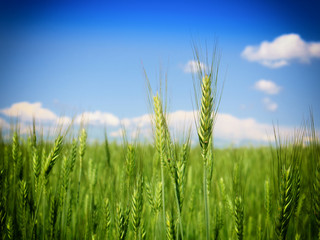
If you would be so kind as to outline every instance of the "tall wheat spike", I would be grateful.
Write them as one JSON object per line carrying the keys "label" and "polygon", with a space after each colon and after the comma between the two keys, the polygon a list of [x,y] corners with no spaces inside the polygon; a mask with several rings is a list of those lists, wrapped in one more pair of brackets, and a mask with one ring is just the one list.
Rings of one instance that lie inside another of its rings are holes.
{"label": "tall wheat spike", "polygon": [[67,223],[66,223],[68,227],[71,225],[72,219],[72,198],[70,198],[69,203],[68,209],[67,212]]}
{"label": "tall wheat spike", "polygon": [[13,239],[14,233],[12,218],[13,217],[8,217],[7,223],[6,226],[6,235],[7,239]]}
{"label": "tall wheat spike", "polygon": [[17,132],[18,131],[15,131],[12,140],[12,150],[13,168],[14,175],[13,180],[13,185],[16,185],[17,179],[19,176],[20,178],[21,166],[21,156],[20,143],[19,136]]}
{"label": "tall wheat spike", "polygon": [[270,186],[269,180],[266,180],[265,183],[265,200],[264,205],[267,215],[267,220],[271,219],[272,203],[272,196]]}
{"label": "tall wheat spike", "polygon": [[129,213],[128,209],[124,214],[123,212],[120,204],[118,204],[117,209],[117,238],[120,240],[124,240],[126,237],[127,232],[128,228],[129,217]]}
{"label": "tall wheat spike", "polygon": [[140,175],[137,180],[136,188],[134,190],[132,198],[131,217],[132,215],[132,224],[134,232],[135,239],[138,240],[139,238],[139,233],[142,215],[143,203],[143,179]]}
{"label": "tall wheat spike", "polygon": [[165,126],[163,112],[162,104],[159,96],[158,94],[153,98],[154,102],[155,122],[156,127],[155,130],[155,143],[158,154],[160,158],[161,172],[162,195],[163,220],[164,228],[165,230],[166,218],[165,197],[165,190],[164,192],[165,186],[164,176],[165,146],[166,143],[165,132],[166,131]]}
{"label": "tall wheat spike", "polygon": [[[184,239],[183,234],[183,229],[181,216],[182,202],[182,198],[181,194],[183,194],[184,180],[184,176],[185,160],[179,158],[174,145],[170,138],[169,130],[166,124],[166,155],[167,161],[166,159],[165,163],[168,168],[171,178],[174,190],[176,201],[177,212],[178,216],[179,228],[178,232],[180,232],[180,235],[182,240]],[[186,153],[182,155],[186,156]],[[178,163],[181,162],[181,164]]]}
{"label": "tall wheat spike", "polygon": [[158,182],[156,186],[155,192],[153,195],[153,191],[151,189],[150,184],[146,182],[145,187],[148,200],[150,206],[153,213],[156,215],[161,211],[162,203],[162,183],[160,182]]}
{"label": "tall wheat spike", "polygon": [[15,131],[13,135],[12,142],[12,157],[15,163],[17,163],[20,156],[19,157],[20,151],[20,145],[18,133]]}
{"label": "tall wheat spike", "polygon": [[41,159],[36,148],[34,148],[33,153],[33,171],[35,179],[35,190],[37,191],[38,186],[39,178],[41,171]]}
{"label": "tall wheat spike", "polygon": [[[60,155],[60,154],[62,147],[63,140],[63,136],[58,136],[55,141],[54,147],[53,148],[49,154],[47,158],[44,166],[42,171],[41,180],[40,193],[38,194],[38,198],[35,212],[33,222],[31,229],[31,234],[33,237],[33,233],[37,218],[39,208],[41,199],[42,193],[46,186],[45,186],[48,182],[48,178],[51,171],[57,160]],[[44,208],[44,203],[43,206]]]}
{"label": "tall wheat spike", "polygon": [[287,231],[289,222],[292,214],[293,207],[294,201],[293,203],[294,198],[293,193],[293,176],[291,167],[287,168],[286,170],[283,166],[280,182],[280,197],[278,207],[278,216],[276,222],[276,233],[278,237],[279,240],[285,240],[286,238]]}
{"label": "tall wheat spike", "polygon": [[234,205],[230,198],[231,197],[227,194],[225,185],[224,180],[223,178],[220,178],[219,182],[219,186],[220,190],[223,200],[224,203],[226,207],[226,210],[228,210],[230,215],[233,216],[233,212],[234,206],[232,205]]}
{"label": "tall wheat spike", "polygon": [[[81,133],[79,139],[80,144],[79,149],[79,174],[78,183],[77,200],[77,212],[79,212],[80,204],[79,205],[80,197],[80,190],[82,174],[82,170],[83,166],[82,166],[85,153],[87,145],[87,133],[85,129],[83,128],[81,131]],[[78,220],[77,224],[80,224],[81,215],[79,214]]]}
{"label": "tall wheat spike", "polygon": [[27,227],[27,215],[26,217],[27,210],[28,192],[27,184],[26,181],[22,180],[19,182],[20,192],[20,197],[19,216],[19,221],[20,229],[22,233],[22,237],[23,239],[27,239],[27,233],[26,235]]}
{"label": "tall wheat spike", "polygon": [[243,224],[244,218],[244,212],[242,198],[237,196],[235,200],[235,210],[234,215],[235,213],[235,230],[237,235],[237,239],[240,240],[244,239],[243,238],[243,234],[244,222]]}
{"label": "tall wheat spike", "polygon": [[180,157],[179,158],[177,164],[177,172],[179,196],[180,196],[179,201],[180,209],[182,209],[183,203],[185,196],[185,186],[186,176],[187,160],[189,156],[190,148],[190,138],[188,137],[187,141],[183,145]]}
{"label": "tall wheat spike", "polygon": [[209,240],[210,238],[210,231],[209,208],[208,203],[207,180],[207,164],[208,160],[207,156],[209,144],[209,141],[211,137],[213,126],[213,98],[211,88],[212,79],[211,76],[205,75],[202,80],[201,85],[201,107],[199,123],[198,132],[199,140],[202,151],[202,157],[204,161],[203,189],[204,195],[205,208],[206,230],[206,239]]}
{"label": "tall wheat spike", "polygon": [[46,179],[48,178],[49,174],[50,173],[58,158],[62,148],[63,136],[58,136],[55,142],[53,150],[52,150],[47,158],[46,162],[43,169],[43,175],[45,178]]}
{"label": "tall wheat spike", "polygon": [[104,207],[104,230],[106,235],[106,239],[110,238],[109,237],[109,232],[111,223],[110,208],[110,203],[108,197],[106,200],[105,198]]}
{"label": "tall wheat spike", "polygon": [[70,172],[74,172],[73,171],[75,164],[77,156],[78,147],[78,143],[76,139],[74,139],[72,143],[72,147],[71,154],[70,159],[71,157],[70,166]]}
{"label": "tall wheat spike", "polygon": [[59,203],[55,196],[52,196],[51,198],[49,214],[49,228],[50,238],[53,239],[55,238],[55,225],[57,220],[58,212]]}
{"label": "tall wheat spike", "polygon": [[166,236],[167,240],[175,240],[176,238],[175,228],[174,219],[172,215],[169,215],[167,212],[167,217],[166,224],[167,228],[166,232]]}
{"label": "tall wheat spike", "polygon": [[132,183],[131,181],[133,174],[135,166],[135,149],[133,145],[129,144],[127,148],[127,151],[125,163],[126,167],[127,181],[127,194],[130,195],[131,191],[130,192],[131,183]]}
{"label": "tall wheat spike", "polygon": [[213,99],[211,86],[212,84],[212,79],[211,75],[205,75],[202,80],[201,85],[201,104],[200,115],[198,133],[200,145],[202,149],[202,153],[203,159],[206,164],[207,161],[207,154],[209,145],[209,141],[211,137],[212,133],[213,125]]}

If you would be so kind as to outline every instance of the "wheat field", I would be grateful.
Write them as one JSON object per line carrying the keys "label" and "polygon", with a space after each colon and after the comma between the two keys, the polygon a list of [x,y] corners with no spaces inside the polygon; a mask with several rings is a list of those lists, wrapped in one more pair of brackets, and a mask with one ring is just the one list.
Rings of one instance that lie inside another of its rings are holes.
{"label": "wheat field", "polygon": [[[176,142],[171,136],[167,121],[165,104],[161,93],[149,96],[153,112],[153,123],[154,141],[149,143],[131,142],[125,141],[121,144],[108,141],[107,134],[103,143],[88,143],[86,128],[81,128],[78,134],[68,132],[56,131],[55,141],[48,141],[35,127],[35,121],[27,136],[20,134],[18,124],[12,127],[9,139],[0,134],[0,182],[1,188],[0,203],[1,239],[199,239],[267,239],[320,239],[320,145],[315,133],[312,116],[310,125],[306,125],[290,139],[283,140],[275,130],[275,145],[264,147],[245,147],[217,149],[213,146],[214,139],[213,130],[217,109],[216,80],[212,73],[200,75],[199,112],[196,121],[199,144],[191,145],[190,134],[185,137],[184,142]],[[307,145],[303,140],[307,135],[309,140]]]}

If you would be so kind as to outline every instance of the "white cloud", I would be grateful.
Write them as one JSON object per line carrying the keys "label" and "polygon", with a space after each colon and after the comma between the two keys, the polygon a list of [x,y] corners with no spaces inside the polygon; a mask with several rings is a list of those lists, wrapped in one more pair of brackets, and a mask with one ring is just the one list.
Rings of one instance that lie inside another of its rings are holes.
{"label": "white cloud", "polygon": [[66,126],[70,125],[72,121],[70,117],[64,116],[59,117],[54,113],[50,110],[42,107],[42,103],[38,102],[34,103],[24,102],[21,102],[13,104],[9,108],[1,109],[0,112],[8,117],[18,117],[21,122],[19,124],[22,133],[27,133],[30,127],[28,123],[30,123],[34,117],[36,121],[44,123],[55,124],[61,126]]}
{"label": "white cloud", "polygon": [[274,94],[278,94],[280,92],[281,88],[280,86],[276,85],[277,84],[270,80],[260,79],[262,80],[257,81],[254,86],[255,89],[263,92],[269,94],[273,95]]}
{"label": "white cloud", "polygon": [[215,127],[215,137],[219,139],[227,140],[234,143],[237,143],[244,140],[249,141],[260,141],[267,142],[271,140],[269,136],[270,132],[272,135],[272,125],[267,124],[259,123],[253,118],[247,118],[241,119],[233,116],[229,114],[224,114],[222,113],[218,115]]}
{"label": "white cloud", "polygon": [[290,61],[295,59],[300,61],[306,63],[310,62],[311,58],[320,58],[320,42],[307,42],[302,39],[298,34],[284,34],[274,39],[272,42],[264,41],[258,46],[246,46],[242,53],[241,56],[249,61],[258,62],[263,65],[272,68],[279,68],[290,64]]}
{"label": "white cloud", "polygon": [[96,112],[85,112],[75,118],[75,123],[79,124],[83,123],[81,122],[88,123],[94,125],[100,125],[117,126],[121,123],[120,122],[119,118],[114,115],[110,113],[98,111],[94,111]]}
{"label": "white cloud", "polygon": [[[50,110],[42,107],[42,103],[38,102],[34,103],[25,102],[21,102],[13,104],[9,108],[1,109],[0,112],[1,113],[8,117],[17,117],[23,122],[31,122],[33,117],[38,121],[40,121],[54,124],[67,126],[72,123],[72,118],[65,116],[58,116]],[[93,112],[85,112],[77,116],[74,120],[75,124],[80,124],[82,121],[94,125],[98,125],[119,126],[120,122],[119,118],[110,113],[98,111]]]}
{"label": "white cloud", "polygon": [[199,64],[197,61],[191,60],[187,62],[188,63],[184,65],[183,69],[185,73],[195,73],[201,70],[206,70],[209,68],[206,66],[207,65],[201,62]]}
{"label": "white cloud", "polygon": [[121,120],[121,124],[125,126],[127,128],[133,128],[131,127],[138,128],[142,128],[146,126],[150,126],[151,122],[151,118],[150,114],[145,114],[139,117],[131,118],[125,118]]}
{"label": "white cloud", "polygon": [[[229,114],[219,113],[216,120],[215,127],[215,138],[230,143],[238,143],[242,141],[263,142],[273,141],[273,126],[270,124],[259,123],[254,118],[238,118]],[[100,127],[107,125],[111,127],[110,136],[117,138],[122,136],[122,128],[114,128],[121,126],[120,122],[124,125],[127,132],[127,136],[134,140],[138,136],[142,139],[152,139],[151,115],[147,114],[132,118],[126,118],[121,120],[113,114],[99,111],[93,112],[86,112],[76,117],[74,123],[79,124],[83,121],[95,126]],[[169,125],[172,135],[178,137],[183,136],[189,128],[191,126],[193,134],[192,140],[197,142],[197,137],[195,125],[195,118],[197,113],[193,111],[176,111],[168,114],[168,119]],[[53,121],[49,121],[49,123],[67,125],[73,121],[68,117],[58,117],[53,113],[50,110],[41,108],[41,104],[32,104],[26,103],[26,107],[30,105],[39,110],[39,114],[35,116],[37,121],[38,115],[43,119],[53,119]],[[263,100],[266,105],[267,109],[273,111],[277,109],[277,104],[273,102],[270,99],[266,98]],[[2,113],[6,113],[7,116],[14,116],[11,109],[19,109],[15,103],[12,108],[1,110]],[[20,124],[20,129],[30,133],[30,122],[27,126],[23,120]],[[9,128],[9,124],[4,119],[0,118],[0,126]],[[293,129],[284,127],[280,127],[280,133],[289,133]],[[31,110],[27,111],[22,111],[26,117],[32,118]],[[50,125],[45,125],[46,129],[50,130],[51,126],[54,131],[55,130],[54,126]],[[49,117],[45,114],[43,114],[48,112],[54,114]]]}
{"label": "white cloud", "polygon": [[264,98],[263,101],[265,108],[270,111],[276,111],[278,107],[277,103],[273,102],[272,100],[268,98]]}
{"label": "white cloud", "polygon": [[[264,142],[273,141],[273,128],[272,124],[259,123],[254,118],[238,118],[230,114],[218,113],[214,129],[215,139],[231,143],[240,143],[241,141]],[[197,137],[195,125],[195,120],[196,112],[192,111],[176,111],[169,114],[168,117],[169,126],[172,134],[178,137],[182,136],[191,125],[193,135],[193,140],[197,141]],[[143,119],[143,116],[125,120],[130,123],[129,128],[125,128],[128,136],[135,136],[138,130],[140,137],[152,140],[151,127],[150,122],[139,128],[137,119]],[[286,136],[293,132],[292,128],[282,126],[280,129],[280,134],[286,135]],[[109,134],[113,137],[118,137],[122,136],[122,130],[120,129]],[[275,110],[274,104],[269,99],[270,109],[268,110]]]}
{"label": "white cloud", "polygon": [[0,112],[7,116],[12,117],[18,117],[22,119],[20,120],[26,121],[30,121],[34,117],[38,120],[46,120],[44,121],[52,120],[56,120],[58,116],[48,109],[42,107],[42,103],[38,102],[34,103],[24,102],[14,103],[10,108],[1,109]]}

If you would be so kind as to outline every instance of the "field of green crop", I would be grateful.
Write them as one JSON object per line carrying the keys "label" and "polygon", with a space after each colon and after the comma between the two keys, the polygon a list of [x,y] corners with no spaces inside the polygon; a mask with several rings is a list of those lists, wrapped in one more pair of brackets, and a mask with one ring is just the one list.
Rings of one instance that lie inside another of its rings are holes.
{"label": "field of green crop", "polygon": [[[320,146],[312,123],[296,133],[292,140],[283,142],[275,130],[276,145],[256,148],[247,147],[219,149],[214,149],[212,132],[216,111],[214,90],[211,76],[206,75],[202,77],[197,126],[199,145],[191,147],[190,137],[186,137],[184,142],[176,143],[171,137],[162,101],[159,95],[152,96],[154,139],[150,144],[124,141],[122,145],[107,140],[102,144],[96,143],[88,144],[86,130],[81,128],[77,137],[71,138],[72,134],[57,130],[54,142],[46,141],[44,136],[38,133],[34,125],[27,137],[20,135],[18,125],[12,128],[9,140],[0,133],[0,203],[1,239],[209,239],[320,239]],[[307,135],[307,145],[304,139]]]}
{"label": "field of green crop", "polygon": [[[212,149],[207,160],[207,187],[203,188],[203,161],[200,147],[190,148],[187,141],[184,145],[172,145],[172,158],[164,158],[162,170],[159,154],[153,145],[128,144],[120,145],[115,143],[95,144],[86,145],[86,133],[84,129],[78,138],[70,142],[59,135],[54,144],[47,142],[33,134],[26,139],[21,138],[14,132],[10,142],[1,141],[0,150],[1,172],[1,239],[183,239],[206,239],[206,225],[204,191],[207,192],[209,227],[210,239],[317,239],[320,223],[319,207],[320,193],[319,142],[305,147],[297,143],[277,148],[260,148]],[[160,174],[163,169],[163,180]]]}

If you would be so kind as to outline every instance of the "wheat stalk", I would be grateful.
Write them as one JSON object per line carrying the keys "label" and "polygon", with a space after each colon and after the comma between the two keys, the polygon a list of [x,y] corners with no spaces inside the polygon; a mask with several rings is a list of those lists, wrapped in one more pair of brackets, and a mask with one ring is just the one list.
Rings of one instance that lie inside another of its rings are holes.
{"label": "wheat stalk", "polygon": [[200,144],[202,151],[202,156],[204,164],[203,165],[203,188],[205,207],[206,231],[206,239],[209,240],[210,238],[210,222],[209,215],[208,192],[207,174],[208,166],[208,151],[210,139],[212,135],[213,126],[214,120],[214,100],[212,92],[212,75],[206,75],[202,78],[201,85],[201,103],[199,120],[198,131],[198,135]]}

